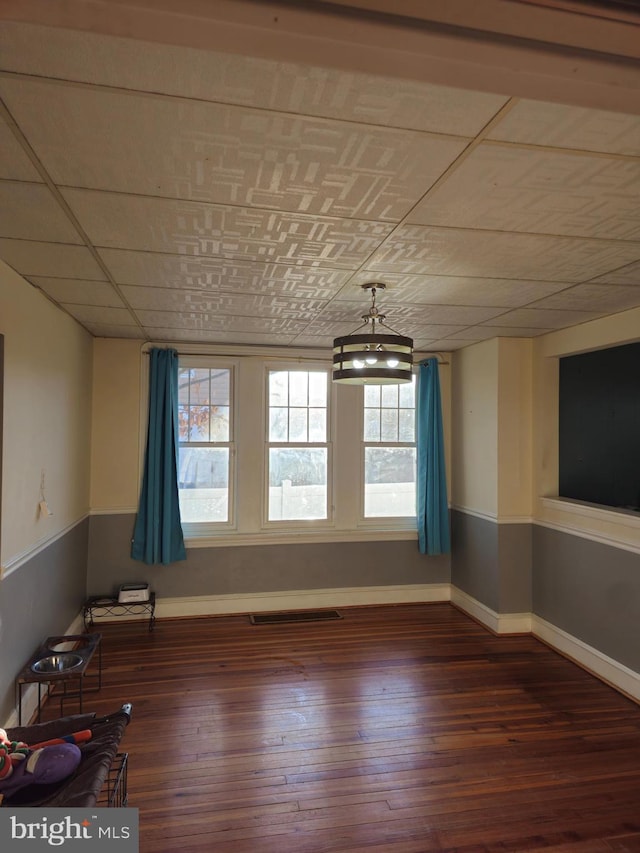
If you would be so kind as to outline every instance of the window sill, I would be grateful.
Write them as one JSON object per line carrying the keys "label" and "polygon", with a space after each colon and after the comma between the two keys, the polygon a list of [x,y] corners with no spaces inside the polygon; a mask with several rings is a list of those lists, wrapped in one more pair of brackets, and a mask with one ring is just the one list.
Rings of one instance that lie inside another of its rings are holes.
{"label": "window sill", "polygon": [[540,499],[541,511],[537,520],[544,525],[588,538],[606,544],[640,553],[640,513],[634,511],[611,507],[559,497],[543,497]]}
{"label": "window sill", "polygon": [[354,530],[326,530],[310,531],[290,530],[264,531],[252,533],[231,533],[227,531],[216,534],[206,533],[201,536],[193,535],[185,536],[186,549],[221,547],[256,546],[296,544],[316,544],[340,542],[390,541],[417,540],[417,531],[413,529],[362,529]]}

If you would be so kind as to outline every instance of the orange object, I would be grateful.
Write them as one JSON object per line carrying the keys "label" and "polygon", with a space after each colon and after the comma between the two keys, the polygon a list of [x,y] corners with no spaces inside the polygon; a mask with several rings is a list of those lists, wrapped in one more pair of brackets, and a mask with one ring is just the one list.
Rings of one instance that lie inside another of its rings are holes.
{"label": "orange object", "polygon": [[79,744],[84,743],[90,740],[92,736],[91,730],[87,729],[72,734],[57,738],[52,739],[34,744],[29,746],[30,750],[35,750],[54,745],[66,743]]}

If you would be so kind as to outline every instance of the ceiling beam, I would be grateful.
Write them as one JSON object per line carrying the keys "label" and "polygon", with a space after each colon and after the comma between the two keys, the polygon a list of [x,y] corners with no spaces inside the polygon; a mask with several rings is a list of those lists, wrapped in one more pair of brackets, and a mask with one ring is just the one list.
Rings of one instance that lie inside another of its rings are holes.
{"label": "ceiling beam", "polygon": [[577,3],[535,3],[528,0],[459,0],[454,4],[440,0],[427,4],[413,0],[357,0],[349,2],[268,2],[261,0],[37,0],[0,0],[0,19],[67,28],[113,36],[249,55],[275,60],[426,81],[436,84],[610,110],[640,114],[640,32],[633,14],[605,17],[570,10]]}

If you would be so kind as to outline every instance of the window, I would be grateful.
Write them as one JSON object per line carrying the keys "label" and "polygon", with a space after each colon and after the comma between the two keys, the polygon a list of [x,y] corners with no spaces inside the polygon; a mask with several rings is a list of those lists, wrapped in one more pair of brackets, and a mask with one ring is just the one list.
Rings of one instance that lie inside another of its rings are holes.
{"label": "window", "polygon": [[268,370],[268,498],[267,517],[269,521],[328,519],[328,490],[329,448],[327,439],[328,375],[327,370]]}
{"label": "window", "polygon": [[416,517],[416,457],[415,434],[415,374],[412,383],[396,385],[365,385],[364,390],[364,430],[363,440],[364,462],[364,518],[395,517]]}
{"label": "window", "polygon": [[400,385],[352,387],[332,384],[329,360],[294,361],[289,351],[278,352],[277,362],[271,350],[239,352],[235,347],[232,353],[181,355],[179,363],[179,496],[183,529],[190,548],[296,542],[298,537],[310,542],[403,539],[416,535],[416,509],[415,382]]}
{"label": "window", "polygon": [[188,359],[181,359],[178,377],[179,437],[178,483],[181,517],[184,524],[229,523],[231,516],[231,495],[233,448],[232,368],[228,366],[204,366],[201,358],[196,366],[191,366]]}

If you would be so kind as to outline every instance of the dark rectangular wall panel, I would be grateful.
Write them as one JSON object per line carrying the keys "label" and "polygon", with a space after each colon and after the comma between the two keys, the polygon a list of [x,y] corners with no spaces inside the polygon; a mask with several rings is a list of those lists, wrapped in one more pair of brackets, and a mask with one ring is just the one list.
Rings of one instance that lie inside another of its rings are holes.
{"label": "dark rectangular wall panel", "polygon": [[559,496],[615,507],[640,510],[640,342],[560,359],[559,424]]}

